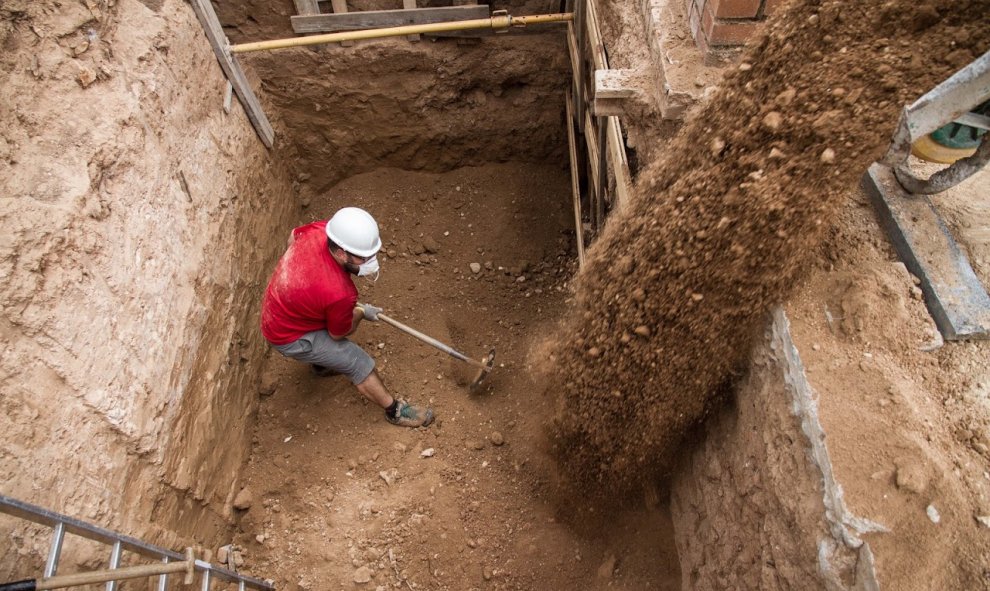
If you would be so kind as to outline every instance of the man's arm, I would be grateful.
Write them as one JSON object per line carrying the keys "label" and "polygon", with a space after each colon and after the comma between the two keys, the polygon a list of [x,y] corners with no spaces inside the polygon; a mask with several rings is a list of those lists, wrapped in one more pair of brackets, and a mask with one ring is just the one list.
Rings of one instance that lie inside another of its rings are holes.
{"label": "man's arm", "polygon": [[333,340],[342,340],[354,333],[364,316],[363,312],[361,308],[355,307],[352,311],[351,325],[349,331],[342,335],[335,335],[330,329],[328,332]]}

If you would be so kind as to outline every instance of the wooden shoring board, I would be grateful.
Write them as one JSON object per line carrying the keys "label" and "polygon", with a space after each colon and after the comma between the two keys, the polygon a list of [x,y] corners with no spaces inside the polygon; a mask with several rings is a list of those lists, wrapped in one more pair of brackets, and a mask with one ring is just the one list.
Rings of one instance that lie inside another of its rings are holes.
{"label": "wooden shoring board", "polygon": [[599,70],[608,69],[609,67],[600,31],[598,18],[594,0],[587,0],[587,17],[586,21],[587,25],[589,45],[595,70]]}
{"label": "wooden shoring board", "polygon": [[568,91],[565,95],[566,113],[566,122],[568,134],[569,157],[571,174],[572,197],[575,219],[575,227],[579,264],[579,269],[585,265],[585,255],[583,237],[583,229],[581,209],[580,189],[576,142],[574,129],[575,125],[571,95]]}
{"label": "wooden shoring board", "polygon": [[572,97],[572,103],[578,104],[578,111],[573,113],[574,118],[574,122],[580,129],[583,123],[580,119],[580,113],[581,95],[579,91],[581,83],[581,57],[577,45],[573,22],[567,23],[567,41],[572,73],[572,87],[569,93]]}
{"label": "wooden shoring board", "polygon": [[607,118],[608,124],[608,146],[611,162],[616,183],[616,208],[621,209],[628,201],[631,188],[631,178],[622,134],[621,125],[618,117],[612,116]]}
{"label": "wooden shoring board", "polygon": [[317,0],[294,0],[294,4],[297,14],[302,15],[306,15],[319,14],[320,12],[318,2]]}
{"label": "wooden shoring board", "polygon": [[608,195],[608,183],[609,179],[608,170],[608,158],[609,154],[608,145],[608,130],[607,119],[596,116],[595,121],[597,126],[598,138],[597,146],[599,150],[598,161],[592,165],[598,167],[598,180],[599,184],[596,191],[598,198],[596,202],[596,208],[593,210],[595,226],[599,230],[603,227],[605,219],[605,211]]}
{"label": "wooden shoring board", "polygon": [[592,221],[594,221],[594,212],[598,211],[598,202],[602,197],[597,190],[601,186],[599,180],[599,169],[598,165],[599,159],[598,131],[591,116],[589,111],[585,110],[585,117],[584,134],[588,155],[588,168],[590,172],[590,187],[589,191],[590,201],[590,209],[592,216]]}
{"label": "wooden shoring board", "polygon": [[586,41],[586,28],[585,24],[588,0],[576,0],[573,22],[568,29],[574,33],[574,45],[575,49],[577,82],[575,90],[575,116],[579,131],[584,132],[586,105],[585,79],[587,72],[584,55],[584,48]]}
{"label": "wooden shoring board", "polygon": [[[403,9],[417,9],[416,0],[403,0]],[[413,34],[406,37],[409,41],[414,42],[420,41],[421,37],[419,34]]]}
{"label": "wooden shoring board", "polygon": [[229,51],[229,43],[224,33],[210,0],[190,0],[193,8],[224,73],[233,87],[244,110],[262,142],[268,148],[273,147],[274,137],[274,131],[257,97],[254,93],[238,61]]}
{"label": "wooden shoring board", "polygon": [[[331,0],[332,7],[334,14],[343,15],[348,14],[347,0]],[[353,41],[344,41],[340,43],[340,47],[347,47],[355,45]],[[289,19],[292,23],[294,31],[299,32],[295,27],[295,16]]]}
{"label": "wooden shoring board", "polygon": [[[294,16],[290,19],[295,33],[322,33],[413,25],[490,18],[489,7],[485,5],[459,6],[369,11],[301,16]],[[346,0],[333,0],[335,4]]]}

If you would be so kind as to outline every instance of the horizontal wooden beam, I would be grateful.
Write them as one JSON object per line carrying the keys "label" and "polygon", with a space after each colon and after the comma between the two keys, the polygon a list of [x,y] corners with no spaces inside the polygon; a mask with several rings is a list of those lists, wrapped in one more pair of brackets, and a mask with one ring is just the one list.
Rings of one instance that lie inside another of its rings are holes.
{"label": "horizontal wooden beam", "polygon": [[488,5],[457,6],[353,12],[342,14],[303,15],[290,17],[293,30],[296,34],[314,33],[325,33],[355,30],[384,28],[488,18],[490,14]]}

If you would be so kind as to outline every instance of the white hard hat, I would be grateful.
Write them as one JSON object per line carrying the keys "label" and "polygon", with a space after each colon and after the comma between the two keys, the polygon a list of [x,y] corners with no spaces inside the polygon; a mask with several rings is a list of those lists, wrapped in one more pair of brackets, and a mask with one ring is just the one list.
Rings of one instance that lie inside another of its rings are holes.
{"label": "white hard hat", "polygon": [[372,216],[362,209],[354,207],[345,207],[336,212],[326,225],[326,235],[335,243],[348,252],[361,257],[370,257],[376,254],[381,248],[381,243],[378,225]]}

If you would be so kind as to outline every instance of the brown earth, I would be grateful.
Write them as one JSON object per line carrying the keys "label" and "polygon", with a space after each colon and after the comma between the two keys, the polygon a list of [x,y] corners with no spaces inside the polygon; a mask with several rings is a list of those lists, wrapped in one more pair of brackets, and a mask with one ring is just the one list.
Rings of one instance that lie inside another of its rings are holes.
{"label": "brown earth", "polygon": [[[985,9],[988,2],[889,2],[878,10],[872,2],[794,2],[789,12],[776,22],[720,89],[684,128],[668,150],[670,158],[652,164],[641,176],[636,198],[612,219],[591,252],[587,269],[579,278],[577,302],[551,361],[559,411],[553,423],[556,450],[569,477],[603,491],[630,489],[666,467],[684,432],[704,417],[714,393],[733,376],[770,304],[783,301],[825,233],[846,190],[883,151],[902,106],[983,52],[990,43],[989,31],[970,17]],[[956,52],[918,52],[917,47],[948,47],[952,42]]]}
{"label": "brown earth", "polygon": [[[257,433],[245,480],[255,502],[241,518],[236,543],[245,548],[251,572],[273,577],[282,589],[351,589],[354,577],[370,572],[373,586],[431,589],[677,589],[679,577],[667,513],[654,495],[644,508],[611,516],[607,527],[595,518],[577,529],[559,518],[547,475],[555,469],[541,448],[541,417],[548,415],[550,399],[533,383],[531,345],[564,314],[575,262],[568,176],[556,166],[503,164],[433,174],[384,169],[348,178],[315,202],[302,221],[326,217],[346,203],[372,210],[381,224],[386,251],[382,277],[375,285],[358,279],[362,298],[383,307],[386,313],[479,359],[492,345],[497,348],[496,367],[480,393],[470,395],[463,384],[474,370],[386,325],[363,323],[354,340],[373,353],[383,378],[395,394],[435,407],[439,418],[428,430],[406,430],[385,423],[379,409],[366,403],[343,377],[316,378],[302,364],[272,355]],[[470,263],[483,265],[479,273],[472,273]]]}
{"label": "brown earth", "polygon": [[[905,333],[927,339],[923,314],[874,229],[844,215],[849,186],[881,150],[900,106],[987,47],[987,31],[961,19],[984,10],[988,2],[887,3],[882,10],[860,2],[797,2],[796,13],[779,25],[668,151],[676,156],[647,169],[631,208],[611,221],[573,298],[574,248],[559,102],[552,102],[566,83],[566,56],[557,39],[504,40],[473,46],[385,41],[345,50],[296,50],[244,59],[258,75],[296,183],[300,223],[327,216],[346,203],[367,207],[381,220],[386,245],[380,282],[360,285],[362,295],[399,319],[478,357],[495,345],[498,367],[478,396],[465,393],[465,366],[385,326],[365,324],[355,338],[374,353],[387,384],[399,395],[432,404],[441,418],[427,431],[390,427],[342,378],[315,378],[305,367],[270,352],[245,482],[253,502],[232,516],[248,573],[273,577],[282,589],[350,588],[365,573],[377,587],[447,589],[675,589],[682,583],[664,493],[649,485],[636,501],[591,502],[592,487],[561,495],[542,435],[544,420],[558,411],[558,451],[566,476],[615,490],[647,482],[669,459],[684,429],[700,421],[712,391],[733,379],[768,304],[783,300],[812,256],[819,273],[842,260],[873,266],[798,286],[850,312],[834,342],[815,333],[822,325],[815,313],[796,314],[795,331],[803,347],[834,346],[836,360],[859,366],[865,334],[889,344],[877,350],[929,382],[952,416],[942,421],[937,403],[908,418],[941,449],[965,446],[942,456],[923,443],[902,454],[877,453],[860,462],[860,448],[837,446],[838,465],[859,497],[856,508],[874,518],[907,523],[908,544],[934,538],[918,512],[926,502],[963,499],[943,514],[973,529],[938,531],[938,556],[952,561],[953,535],[967,543],[947,584],[978,585],[985,545],[971,516],[985,514],[986,412],[986,351],[946,348],[933,359],[900,342]],[[62,373],[7,350],[6,367],[34,368],[39,377],[4,376],[3,409],[25,445],[3,447],[4,470],[65,455],[64,441],[76,437],[81,456],[99,435],[129,450],[105,457],[147,460],[147,468],[97,471],[59,509],[111,525],[157,520],[196,539],[207,515],[211,530],[224,530],[233,492],[211,479],[217,457],[239,457],[247,431],[202,441],[225,412],[253,422],[252,369],[263,347],[228,324],[226,315],[253,316],[276,226],[286,226],[289,180],[282,161],[274,174],[246,125],[235,129],[216,108],[222,80],[188,10],[166,0],[163,20],[197,34],[169,44],[172,32],[143,29],[132,56],[114,35],[129,28],[108,17],[99,53],[83,43],[91,16],[70,9],[34,65],[61,101],[37,101],[25,90],[10,129],[32,132],[4,138],[2,156],[41,178],[49,152],[28,154],[34,136],[66,149],[80,193],[57,210],[84,231],[82,243],[60,242],[61,224],[3,260],[24,277],[3,300],[37,317],[43,352],[69,327],[85,336],[106,319],[125,316],[128,333],[107,339],[130,348],[142,342],[144,307],[160,294],[120,292],[87,276],[113,268],[117,277],[142,276],[131,256],[126,195],[156,173],[135,128],[178,145],[182,158],[161,147],[161,191],[145,220],[154,220],[176,200],[188,209],[187,232],[202,226],[225,236],[212,261],[241,258],[237,270],[191,270],[178,248],[153,275],[163,293],[183,292],[186,309],[170,316],[179,327],[154,335],[160,343],[203,342],[202,351],[166,349],[166,355],[199,359],[193,376],[170,376],[171,357],[156,372],[129,366],[119,375],[91,336],[72,340],[87,356]],[[155,407],[152,430],[121,423],[145,397],[85,399],[106,416],[77,422],[65,397],[47,435],[39,433],[35,393],[86,392],[90,374],[142,379]],[[223,3],[220,14],[234,40],[286,35],[291,2]],[[80,131],[107,112],[128,114],[120,103],[91,102],[102,85],[127,99],[140,124],[100,127],[95,138],[45,123],[77,100],[87,110],[66,119]],[[178,109],[175,89],[198,85],[192,68],[173,64],[182,46],[201,49],[187,60],[214,73],[192,104]],[[965,201],[951,215],[976,257],[985,257],[984,227],[966,228],[973,205]],[[907,588],[913,555],[892,542],[899,554],[880,569],[893,588]],[[44,559],[46,539],[19,533],[10,535],[15,560]],[[170,493],[123,494],[111,486],[124,475],[161,481]],[[164,2],[122,0],[124,22],[142,22]],[[195,394],[176,410],[160,384],[185,381]],[[919,462],[936,497],[910,492],[906,477]],[[38,309],[72,286],[82,286],[58,317]],[[4,34],[30,38],[26,9],[4,22]],[[949,63],[916,47],[937,47],[951,37],[958,46]],[[979,375],[956,386],[938,372],[962,367]],[[445,84],[428,85],[415,78],[439,61]],[[3,221],[33,235],[19,209],[10,206]],[[266,212],[251,224],[236,224],[228,210]],[[13,323],[3,325],[5,343],[30,343]],[[28,90],[25,50],[9,63]],[[878,431],[895,430],[907,413],[877,418]],[[202,144],[219,146],[223,165],[197,155]],[[859,415],[837,403],[837,431]],[[829,372],[824,356],[808,361],[812,378]],[[545,341],[562,318],[569,324],[553,347]],[[203,337],[181,330],[189,316],[200,320]],[[140,227],[140,243],[154,252],[153,228]],[[857,250],[862,230],[881,254]],[[954,469],[966,475],[965,485],[937,475]],[[267,195],[258,190],[269,176],[282,182]],[[857,376],[841,375],[836,390],[857,385]],[[363,105],[395,102],[368,118]],[[64,487],[56,478],[20,487]],[[76,79],[85,70],[98,78],[87,86]],[[157,86],[167,77],[182,77],[177,87]],[[544,80],[532,72],[540,64],[553,74]],[[128,77],[114,69],[126,55]],[[411,136],[393,137],[398,121]],[[282,204],[275,216],[263,197]],[[13,185],[47,184],[17,177]],[[253,174],[230,178],[239,165]],[[132,171],[116,162],[145,162]],[[227,198],[229,185],[247,198]],[[238,298],[212,309],[229,292]],[[37,225],[52,214],[40,206]]]}

